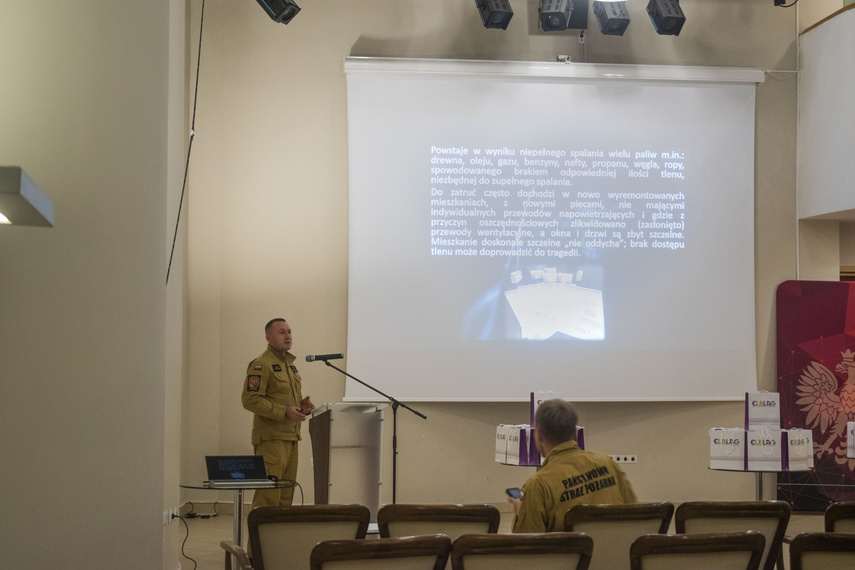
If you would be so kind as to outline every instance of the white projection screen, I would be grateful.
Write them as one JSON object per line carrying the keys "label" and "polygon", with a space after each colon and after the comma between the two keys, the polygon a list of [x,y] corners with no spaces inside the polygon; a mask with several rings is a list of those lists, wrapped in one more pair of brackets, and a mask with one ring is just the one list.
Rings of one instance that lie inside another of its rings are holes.
{"label": "white projection screen", "polygon": [[[764,77],[758,70],[481,61],[346,58],[349,141],[349,280],[347,373],[402,401],[526,401],[532,391],[551,390],[573,401],[737,400],[756,387],[753,220],[755,87]],[[384,400],[348,378],[345,400]]]}

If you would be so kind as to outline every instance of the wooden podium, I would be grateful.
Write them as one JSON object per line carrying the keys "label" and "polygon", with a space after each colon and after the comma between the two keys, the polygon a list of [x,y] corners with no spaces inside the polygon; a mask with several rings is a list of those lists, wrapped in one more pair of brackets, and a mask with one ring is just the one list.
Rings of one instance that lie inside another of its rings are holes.
{"label": "wooden podium", "polygon": [[385,404],[359,404],[337,403],[318,406],[312,413],[309,423],[309,432],[312,442],[314,482],[314,504],[362,504],[368,507],[372,516],[371,520],[375,521],[380,502],[381,470],[381,450],[383,411]]}

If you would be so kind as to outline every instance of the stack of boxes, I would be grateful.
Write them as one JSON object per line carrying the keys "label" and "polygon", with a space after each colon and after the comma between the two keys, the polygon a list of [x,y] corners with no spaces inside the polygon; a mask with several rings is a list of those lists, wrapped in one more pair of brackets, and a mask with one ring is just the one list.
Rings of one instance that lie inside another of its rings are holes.
{"label": "stack of boxes", "polygon": [[[530,396],[530,424],[509,425],[503,424],[498,426],[496,430],[496,441],[495,460],[500,463],[518,466],[541,466],[541,457],[536,447],[533,436],[534,419],[537,408],[544,400],[561,397],[553,392],[532,392]],[[576,436],[580,448],[584,450],[584,427],[577,427]]]}
{"label": "stack of boxes", "polygon": [[743,428],[711,428],[710,433],[710,468],[725,470],[771,472],[808,470],[814,467],[812,431],[805,429],[781,429],[780,420],[779,394],[770,392],[757,392],[745,394],[745,424]]}

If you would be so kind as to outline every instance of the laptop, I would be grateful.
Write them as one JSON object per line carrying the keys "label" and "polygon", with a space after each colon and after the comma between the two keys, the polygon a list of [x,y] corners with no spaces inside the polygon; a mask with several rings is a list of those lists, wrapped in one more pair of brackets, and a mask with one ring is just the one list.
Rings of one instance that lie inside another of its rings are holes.
{"label": "laptop", "polygon": [[275,482],[268,479],[262,455],[249,455],[247,456],[205,456],[208,476],[208,486],[213,488],[220,487],[233,489],[238,488],[269,488],[275,486]]}

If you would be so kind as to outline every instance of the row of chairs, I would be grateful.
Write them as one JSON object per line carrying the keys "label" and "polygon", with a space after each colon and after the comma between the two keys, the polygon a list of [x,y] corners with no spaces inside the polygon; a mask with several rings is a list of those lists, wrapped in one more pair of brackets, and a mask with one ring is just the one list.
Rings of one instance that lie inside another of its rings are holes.
{"label": "row of chairs", "polygon": [[[442,570],[450,566],[454,570],[518,570],[530,568],[541,570],[589,570],[594,548],[594,539],[581,531],[525,534],[465,534],[452,541],[446,534],[380,538],[375,540],[355,539],[326,540],[316,544],[310,551],[308,569],[313,570]],[[722,533],[687,535],[647,535],[637,538],[632,545],[629,562],[631,570],[685,570],[695,568],[741,569],[757,570],[765,542],[764,536],[755,530],[742,533]],[[241,550],[230,547],[226,551],[239,556],[239,570],[262,570],[269,567],[257,562],[254,567]],[[303,568],[299,565],[284,568]],[[228,560],[225,567],[232,568]]]}
{"label": "row of chairs", "polygon": [[[364,541],[371,513],[363,505],[322,505],[291,507],[267,507],[251,510],[248,519],[250,545],[254,554],[252,566],[240,546],[229,542],[220,543],[226,552],[226,570],[231,570],[232,554],[242,570],[276,570],[280,568],[332,569],[338,567],[356,568],[354,559],[375,559],[374,568],[379,568],[377,560],[389,561],[404,554],[410,565],[387,562],[388,567],[408,568],[417,563],[430,563],[418,568],[444,568],[449,557],[452,569],[488,568],[492,570],[530,567],[520,557],[539,556],[538,568],[550,568],[553,562],[562,568],[687,568],[690,559],[702,556],[701,566],[772,569],[780,558],[791,508],[783,501],[754,502],[685,502],[675,510],[671,502],[628,505],[579,505],[569,510],[564,520],[565,532],[522,535],[497,534],[501,514],[492,505],[388,505],[381,508],[377,517],[380,539]],[[807,568],[802,562],[812,563],[823,549],[824,568],[838,567],[829,562],[827,551],[835,551],[834,557],[848,556],[850,567],[855,567],[855,534],[839,534],[843,531],[855,533],[855,516],[855,504],[834,504],[826,516],[826,533],[804,533],[789,540],[792,569]],[[667,535],[673,517],[677,534]]]}
{"label": "row of chairs", "polygon": [[[598,505],[580,505],[568,510],[564,520],[564,531],[580,531],[592,535],[597,544],[621,545],[617,548],[597,551],[590,568],[602,569],[626,567],[626,549],[629,545],[631,568],[640,567],[638,557],[644,554],[650,555],[656,549],[668,550],[683,549],[688,555],[696,546],[690,546],[689,536],[707,533],[725,533],[756,531],[762,535],[763,541],[761,554],[756,566],[749,561],[749,567],[770,570],[784,568],[783,543],[789,544],[790,570],[800,570],[804,568],[855,568],[855,502],[832,503],[825,512],[825,533],[802,533],[791,538],[785,535],[792,509],[784,501],[751,501],[746,502],[688,502],[680,504],[675,511],[672,503],[659,503],[618,506]],[[732,540],[742,542],[741,548],[746,549],[757,539],[743,536]],[[665,537],[673,514],[676,535]],[[636,544],[637,538],[644,532],[660,534],[642,539],[643,545]],[[712,559],[708,552],[705,559]],[[739,558],[734,553],[730,558]]]}
{"label": "row of chairs", "polygon": [[442,570],[448,567],[457,570],[518,570],[530,568],[541,570],[583,570],[588,569],[594,541],[582,533],[563,533],[521,534],[464,534],[453,541],[446,534],[383,538],[372,540],[340,540],[320,543],[313,549],[310,559],[310,570]]}

